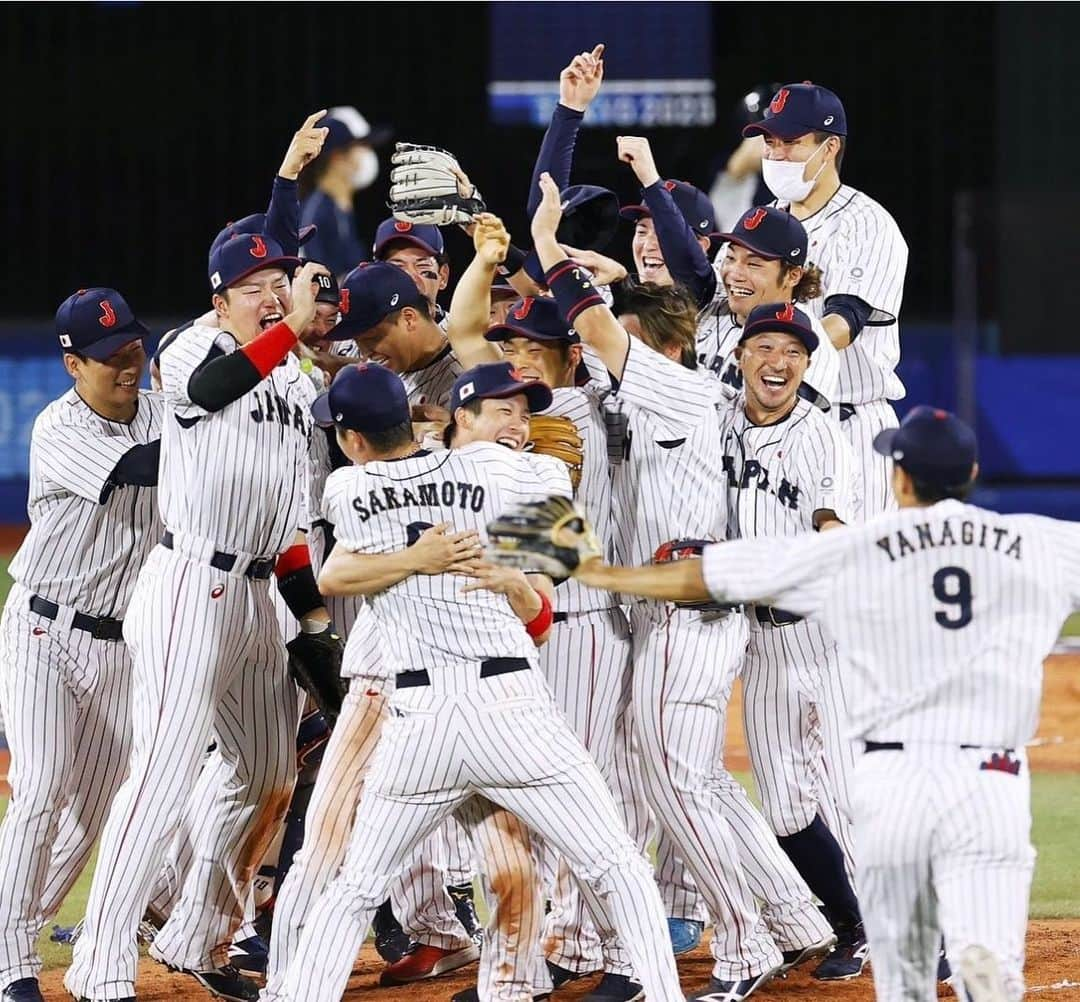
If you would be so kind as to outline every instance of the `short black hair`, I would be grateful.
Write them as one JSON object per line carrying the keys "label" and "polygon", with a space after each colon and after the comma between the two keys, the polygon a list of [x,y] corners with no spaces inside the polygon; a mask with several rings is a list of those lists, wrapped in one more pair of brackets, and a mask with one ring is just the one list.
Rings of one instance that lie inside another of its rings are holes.
{"label": "short black hair", "polygon": [[413,438],[412,421],[408,420],[400,424],[376,431],[361,431],[360,433],[374,452],[381,453],[390,452],[399,449],[412,442]]}
{"label": "short black hair", "polygon": [[974,477],[963,485],[944,486],[930,483],[919,479],[909,473],[911,477],[914,492],[918,500],[925,504],[931,504],[946,500],[956,500],[963,501],[967,499],[973,491],[975,483]]}
{"label": "short black hair", "polygon": [[847,144],[847,137],[824,131],[815,131],[813,135],[815,142],[819,145],[823,143],[829,138],[835,136],[840,142],[840,146],[835,159],[836,168],[839,173],[841,167]]}
{"label": "short black hair", "polygon": [[[481,413],[483,401],[489,398],[474,398],[461,404],[460,407],[463,408],[477,416]],[[443,434],[443,444],[449,449],[455,431],[457,427],[452,415],[451,420],[444,429]]]}

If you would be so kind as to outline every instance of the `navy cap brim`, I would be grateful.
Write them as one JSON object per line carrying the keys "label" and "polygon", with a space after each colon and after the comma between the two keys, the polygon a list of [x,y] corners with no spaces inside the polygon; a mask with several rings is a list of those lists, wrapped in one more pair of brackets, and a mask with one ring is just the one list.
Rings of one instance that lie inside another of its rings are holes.
{"label": "navy cap brim", "polygon": [[504,399],[521,394],[525,394],[530,413],[535,413],[546,409],[551,406],[553,399],[552,391],[545,383],[534,381],[520,381],[514,380],[478,395],[471,399]]}
{"label": "navy cap brim", "polygon": [[395,233],[374,247],[374,258],[381,259],[381,255],[385,248],[389,245],[396,242],[403,242],[408,243],[416,247],[437,258],[444,252],[440,252],[424,241],[407,233]]}
{"label": "navy cap brim", "polygon": [[62,349],[66,351],[75,351],[96,361],[105,361],[120,349],[135,340],[144,341],[149,335],[149,330],[137,320],[133,321],[121,330],[81,348],[77,349]]}
{"label": "navy cap brim", "polygon": [[792,335],[801,341],[811,354],[818,347],[819,341],[817,334],[796,324],[785,321],[771,319],[766,321],[761,321],[745,328],[739,340],[740,345],[750,338],[763,333],[783,332]]}
{"label": "navy cap brim", "polygon": [[895,427],[880,431],[874,438],[872,444],[873,450],[880,455],[889,458],[893,457],[895,439],[899,429]]}
{"label": "navy cap brim", "polygon": [[300,227],[297,240],[298,246],[304,245],[317,234],[317,224],[308,224],[310,225]]}
{"label": "navy cap brim", "polygon": [[642,218],[651,218],[651,212],[645,204],[634,204],[621,207],[619,211],[620,218],[635,222]]}
{"label": "navy cap brim", "polygon": [[727,232],[711,234],[709,235],[716,240],[733,243],[750,251],[757,256],[769,260],[779,260],[784,255],[774,253],[755,246],[743,236]]}
{"label": "navy cap brim", "polygon": [[508,323],[491,326],[484,334],[485,339],[492,342],[499,342],[515,337],[521,337],[531,341],[546,343],[564,342],[568,344],[574,344],[579,343],[580,339],[570,335],[569,329],[565,336],[549,336],[536,331]]}
{"label": "navy cap brim", "polygon": [[257,263],[252,267],[231,279],[228,285],[222,285],[212,289],[213,292],[220,292],[227,288],[232,288],[245,278],[259,271],[274,268],[278,268],[284,271],[291,278],[294,271],[304,263],[299,258],[290,256],[275,257]]}
{"label": "navy cap brim", "polygon": [[331,427],[334,423],[329,400],[329,390],[325,390],[315,398],[310,407],[311,414],[315,422],[322,427]]}

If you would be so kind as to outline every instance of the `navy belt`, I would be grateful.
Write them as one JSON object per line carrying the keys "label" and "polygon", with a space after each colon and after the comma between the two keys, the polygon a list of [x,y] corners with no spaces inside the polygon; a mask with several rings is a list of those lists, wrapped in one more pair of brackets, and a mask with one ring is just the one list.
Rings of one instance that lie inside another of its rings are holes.
{"label": "navy belt", "polygon": [[[273,557],[253,559],[244,572],[244,576],[253,579],[268,579],[272,574],[277,558]],[[231,572],[238,558],[236,555],[216,550],[209,562],[212,567],[227,572]],[[166,529],[161,538],[162,545],[169,549],[174,549],[174,538],[172,532]]]}
{"label": "navy belt", "polygon": [[[480,671],[480,678],[486,678],[526,670],[530,668],[529,660],[522,658],[492,658],[481,662]],[[406,688],[427,686],[431,684],[430,676],[426,668],[398,673],[396,677],[396,684],[398,688]]]}
{"label": "navy belt", "polygon": [[846,403],[841,403],[837,405],[839,410],[839,418],[841,422],[847,421],[856,414],[856,408],[854,405]]}
{"label": "navy belt", "polygon": [[[72,621],[72,628],[90,633],[94,639],[117,641],[122,640],[122,621],[111,617],[98,617],[76,612]],[[60,610],[58,605],[38,595],[32,595],[29,601],[29,607],[32,612],[51,620],[56,620]]]}
{"label": "navy belt", "polygon": [[553,612],[553,623],[564,623],[568,621],[568,613],[564,611],[559,612]]}
{"label": "navy belt", "polygon": [[[889,741],[881,742],[868,740],[864,742],[864,750],[868,753],[877,751],[892,750],[904,750],[905,746],[903,742],[897,742]],[[961,744],[959,749],[964,750],[977,749],[983,746],[972,744]],[[1014,749],[1004,749],[1010,752]]]}
{"label": "navy belt", "polygon": [[763,625],[782,626],[800,622],[804,617],[795,614],[778,608],[763,606],[754,606],[754,613],[758,622]]}

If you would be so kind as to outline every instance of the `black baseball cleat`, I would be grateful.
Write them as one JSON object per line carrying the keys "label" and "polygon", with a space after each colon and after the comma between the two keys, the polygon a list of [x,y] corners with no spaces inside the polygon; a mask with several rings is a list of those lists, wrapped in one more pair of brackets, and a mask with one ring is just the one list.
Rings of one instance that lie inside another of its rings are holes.
{"label": "black baseball cleat", "polygon": [[38,980],[34,978],[22,978],[8,984],[0,995],[3,1002],[44,1002],[39,986]]}
{"label": "black baseball cleat", "polygon": [[253,978],[265,978],[268,965],[268,958],[269,948],[265,940],[259,936],[252,936],[235,943],[229,950],[229,961],[242,975]]}
{"label": "black baseball cleat", "polygon": [[151,958],[166,966],[169,970],[187,975],[193,978],[212,995],[230,1002],[258,1002],[259,994],[259,986],[252,980],[242,974],[232,963],[216,969],[201,971],[196,971],[175,966],[166,961],[151,948],[149,952]]}
{"label": "black baseball cleat", "polygon": [[372,923],[375,949],[381,958],[389,965],[395,964],[414,949],[416,945],[405,932],[393,914],[391,903],[388,899],[376,910]]}
{"label": "black baseball cleat", "polygon": [[776,976],[785,976],[790,971],[813,959],[828,955],[837,942],[837,938],[834,934],[830,934],[818,942],[802,948],[783,951],[782,957],[783,961]]}
{"label": "black baseball cleat", "polygon": [[456,916],[471,940],[479,946],[483,943],[483,929],[475,908],[473,884],[469,883],[458,885],[447,885],[446,890],[453,902]]}
{"label": "black baseball cleat", "polygon": [[596,988],[584,997],[582,1002],[636,1002],[645,998],[643,987],[626,976],[612,973],[606,972]]}
{"label": "black baseball cleat", "polygon": [[590,976],[593,972],[578,972],[567,969],[548,960],[545,961],[550,976],[552,980],[554,989],[558,989],[571,982]]}
{"label": "black baseball cleat", "polygon": [[697,994],[688,997],[688,1002],[742,1002],[769,981],[780,968],[765,971],[761,974],[736,981],[725,981],[712,977],[707,988]]}
{"label": "black baseball cleat", "polygon": [[850,980],[861,975],[869,959],[867,942],[863,925],[860,923],[855,926],[837,929],[837,943],[833,950],[814,971],[812,976],[816,979],[826,981]]}

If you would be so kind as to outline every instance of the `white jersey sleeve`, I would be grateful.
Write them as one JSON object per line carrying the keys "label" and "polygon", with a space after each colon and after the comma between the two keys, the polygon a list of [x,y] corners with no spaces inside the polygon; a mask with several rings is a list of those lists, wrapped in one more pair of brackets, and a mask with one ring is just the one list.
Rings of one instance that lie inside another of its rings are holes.
{"label": "white jersey sleeve", "polygon": [[544,455],[528,453],[521,453],[524,468],[527,472],[524,482],[526,491],[530,482],[535,485],[536,493],[532,499],[539,500],[555,495],[572,498],[573,492],[568,466],[559,459]]}
{"label": "white jersey sleeve", "polygon": [[861,520],[862,503],[856,463],[853,449],[836,422],[823,420],[815,422],[815,434],[804,436],[797,466],[799,471],[797,480],[809,494],[809,513],[831,509],[843,523],[852,524]]}
{"label": "white jersey sleeve", "polygon": [[233,335],[217,328],[195,325],[180,332],[159,355],[159,366],[163,393],[170,399],[182,417],[187,418],[206,415],[210,413],[191,401],[188,395],[188,385],[193,373],[213,353],[230,354],[238,349],[239,345]]}
{"label": "white jersey sleeve", "polygon": [[86,500],[101,504],[107,492],[110,475],[123,455],[137,444],[127,437],[117,435],[103,426],[99,428],[81,427],[77,438],[70,435],[71,429],[52,420],[51,415],[43,422],[40,416],[32,431],[32,444],[40,478]]}
{"label": "white jersey sleeve", "polygon": [[900,309],[908,256],[908,248],[893,218],[872,200],[864,197],[841,215],[841,222],[833,236],[829,256],[829,268],[825,296],[848,295],[859,297],[873,309],[867,324],[873,326],[895,324]]}
{"label": "white jersey sleeve", "polygon": [[648,414],[658,435],[669,432],[673,440],[696,426],[711,415],[715,417],[717,390],[697,372],[687,368],[652,349],[636,338],[628,336],[629,344],[624,370],[617,392],[618,400],[631,408]]}

